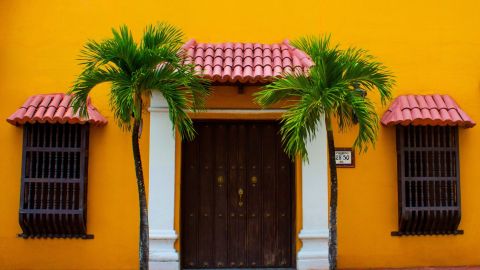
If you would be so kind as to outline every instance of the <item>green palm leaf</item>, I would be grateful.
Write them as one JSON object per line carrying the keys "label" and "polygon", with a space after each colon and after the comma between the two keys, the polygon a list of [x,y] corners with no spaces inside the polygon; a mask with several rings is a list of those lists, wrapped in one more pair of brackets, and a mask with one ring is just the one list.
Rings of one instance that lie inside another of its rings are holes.
{"label": "green palm leaf", "polygon": [[326,120],[327,127],[331,127],[331,121],[336,121],[342,132],[349,129],[358,118],[359,130],[353,146],[360,151],[368,149],[368,144],[374,144],[378,130],[378,119],[373,102],[367,97],[360,95],[356,90],[357,86],[368,92],[376,91],[380,96],[382,104],[391,98],[391,89],[394,84],[393,76],[384,65],[379,62],[365,50],[354,48],[340,49],[339,45],[331,45],[330,35],[321,37],[304,37],[291,43],[296,47],[309,55],[314,63],[307,74],[287,74],[268,85],[261,91],[255,94],[256,102],[265,107],[269,106],[283,100],[296,100],[296,102],[291,102],[287,112],[283,115],[281,133],[285,151],[293,158],[297,153],[304,159],[308,159],[305,144],[314,137],[316,128],[323,116]]}
{"label": "green palm leaf", "polygon": [[80,58],[81,64],[84,68],[70,91],[73,96],[72,107],[83,116],[87,116],[86,103],[87,97],[92,89],[98,84],[107,82],[111,84],[110,105],[119,126],[129,131],[132,127],[134,119],[140,120],[142,113],[144,98],[151,96],[152,91],[159,91],[168,102],[170,119],[179,130],[182,138],[192,139],[195,135],[192,122],[188,115],[188,111],[195,111],[203,107],[205,99],[209,92],[207,82],[196,75],[192,66],[182,64],[183,56],[180,49],[182,42],[183,34],[179,29],[165,23],[161,23],[156,26],[149,25],[145,29],[140,44],[136,43],[131,32],[124,26],[112,30],[112,38],[100,42],[94,41],[88,41],[81,52]]}

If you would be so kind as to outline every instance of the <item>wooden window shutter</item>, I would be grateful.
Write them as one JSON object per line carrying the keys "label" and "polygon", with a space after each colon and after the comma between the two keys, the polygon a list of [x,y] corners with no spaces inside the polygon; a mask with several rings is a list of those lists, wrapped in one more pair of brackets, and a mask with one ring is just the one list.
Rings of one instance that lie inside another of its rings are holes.
{"label": "wooden window shutter", "polygon": [[23,232],[20,236],[25,238],[36,237],[63,238],[92,238],[86,232],[86,217],[88,146],[89,125],[76,124],[26,124],[24,128],[23,153],[19,221]]}
{"label": "wooden window shutter", "polygon": [[398,194],[399,231],[391,234],[396,235],[423,235],[446,234],[458,234],[464,232],[457,229],[461,218],[458,146],[458,127],[440,126],[398,126],[396,131],[397,141],[397,156]]}

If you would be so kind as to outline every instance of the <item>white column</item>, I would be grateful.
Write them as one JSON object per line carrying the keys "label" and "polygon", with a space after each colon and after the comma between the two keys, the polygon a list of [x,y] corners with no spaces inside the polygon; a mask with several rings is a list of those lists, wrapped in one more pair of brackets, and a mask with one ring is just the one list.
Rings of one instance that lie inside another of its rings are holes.
{"label": "white column", "polygon": [[325,122],[321,121],[320,125],[318,125],[315,139],[307,144],[307,149],[309,156],[309,163],[302,163],[302,197],[303,219],[303,227],[299,235],[303,244],[301,249],[297,255],[297,270],[316,269],[328,269],[329,266],[328,259],[328,181],[327,136],[325,126]]}
{"label": "white column", "polygon": [[163,269],[168,270],[179,270],[179,258],[178,254],[174,248],[174,243],[177,238],[177,235],[174,229],[175,181],[175,136],[172,130],[172,126],[168,114],[168,105],[160,93],[154,91],[151,101],[150,112],[149,177],[149,219],[150,261],[149,265],[151,270]]}

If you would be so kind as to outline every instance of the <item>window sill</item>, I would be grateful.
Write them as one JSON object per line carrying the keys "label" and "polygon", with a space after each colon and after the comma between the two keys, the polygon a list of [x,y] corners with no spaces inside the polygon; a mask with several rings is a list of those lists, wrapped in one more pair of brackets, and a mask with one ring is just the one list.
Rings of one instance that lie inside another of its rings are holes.
{"label": "window sill", "polygon": [[391,236],[439,236],[458,235],[463,235],[465,231],[461,230],[456,230],[454,231],[446,232],[440,233],[442,232],[436,233],[408,233],[397,231],[393,231],[391,232]]}
{"label": "window sill", "polygon": [[74,234],[51,234],[31,235],[25,234],[21,233],[23,234],[18,234],[18,237],[25,239],[72,239],[76,239],[89,240],[94,239],[94,235],[92,234],[79,234],[81,235]]}

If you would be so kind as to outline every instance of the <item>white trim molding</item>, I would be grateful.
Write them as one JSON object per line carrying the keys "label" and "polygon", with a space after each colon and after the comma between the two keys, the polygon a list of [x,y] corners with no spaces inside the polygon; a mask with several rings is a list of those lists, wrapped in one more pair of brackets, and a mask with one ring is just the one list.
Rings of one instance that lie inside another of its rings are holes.
{"label": "white trim molding", "polygon": [[174,247],[174,243],[177,238],[177,234],[174,229],[175,183],[175,136],[168,113],[168,105],[160,93],[155,91],[152,96],[150,110],[149,175],[149,221],[150,229],[149,236],[150,244],[149,265],[151,270],[179,270],[179,257]]}
{"label": "white trim molding", "polygon": [[299,238],[303,244],[301,249],[297,255],[297,270],[316,269],[329,269],[328,256],[328,186],[327,137],[324,119],[317,125],[316,137],[306,145],[309,157],[309,162],[302,163],[302,206],[303,228],[299,234]]}

